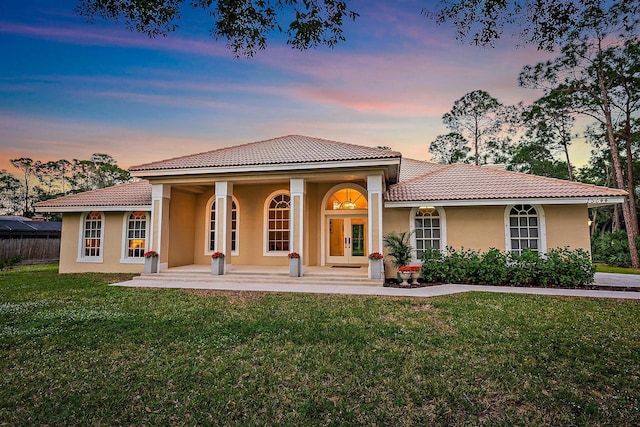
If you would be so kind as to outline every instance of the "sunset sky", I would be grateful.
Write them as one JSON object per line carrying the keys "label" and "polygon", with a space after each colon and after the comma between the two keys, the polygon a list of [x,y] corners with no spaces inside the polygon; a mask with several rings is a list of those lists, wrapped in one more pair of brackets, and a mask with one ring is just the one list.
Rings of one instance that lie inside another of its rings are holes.
{"label": "sunset sky", "polygon": [[[152,39],[118,25],[97,20],[92,24],[73,14],[77,0],[25,0],[0,2],[0,168],[16,173],[7,159],[28,156],[35,160],[86,159],[96,152],[111,154],[121,167],[291,134],[299,134],[371,146],[386,145],[416,159],[429,159],[428,146],[436,135],[447,132],[440,120],[456,99],[475,89],[484,89],[504,103],[531,102],[541,94],[518,86],[516,78],[524,65],[536,63],[545,55],[532,49],[514,49],[514,39],[505,39],[494,49],[475,48],[457,41],[451,28],[436,25],[419,13],[430,1],[351,1],[352,7],[361,17],[345,24],[346,41],[333,49],[323,48],[301,53],[276,40],[251,59],[236,59],[223,42],[211,38],[205,13],[188,12],[179,23],[180,29],[166,38]],[[586,162],[590,147],[577,142],[571,150],[577,164]]]}

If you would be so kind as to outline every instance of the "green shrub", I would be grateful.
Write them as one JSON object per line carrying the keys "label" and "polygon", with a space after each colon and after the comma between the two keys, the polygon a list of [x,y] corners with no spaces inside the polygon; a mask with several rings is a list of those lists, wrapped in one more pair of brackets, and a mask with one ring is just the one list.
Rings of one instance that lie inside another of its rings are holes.
{"label": "green shrub", "polygon": [[574,287],[583,287],[594,282],[595,266],[592,264],[590,254],[582,249],[570,250],[567,248],[555,248],[548,252],[540,279],[541,286]]}
{"label": "green shrub", "polygon": [[593,282],[595,270],[588,252],[582,249],[571,250],[567,248],[559,248],[553,249],[543,257],[538,253],[526,249],[522,254],[506,253],[494,248],[484,253],[462,249],[458,250],[448,247],[445,252],[427,248],[422,257],[421,277],[428,283],[468,283],[486,285],[507,285],[528,287],[551,286],[570,288],[585,287]]}
{"label": "green shrub", "polygon": [[[604,263],[609,265],[623,267],[631,267],[628,239],[626,231],[615,231],[604,234],[600,236],[592,237],[591,242],[592,257],[594,262]],[[636,240],[636,246],[640,251],[640,236]]]}
{"label": "green shrub", "polygon": [[488,252],[480,254],[480,261],[475,274],[471,282],[475,284],[500,285],[506,284],[509,271],[507,263],[507,254],[495,248],[491,248]]}
{"label": "green shrub", "polygon": [[521,254],[513,253],[509,253],[507,261],[509,268],[508,283],[514,286],[537,286],[539,283],[539,277],[543,268],[543,260],[538,252],[534,252],[527,248]]}
{"label": "green shrub", "polygon": [[442,263],[444,256],[440,250],[429,248],[427,248],[423,253],[421,260],[422,261],[421,274],[423,280],[429,283],[439,283],[444,282],[446,278],[443,272]]}
{"label": "green shrub", "polygon": [[23,259],[22,255],[18,254],[17,254],[7,258],[0,258],[0,270],[4,270],[5,268],[9,268],[9,269],[16,265],[20,263]]}

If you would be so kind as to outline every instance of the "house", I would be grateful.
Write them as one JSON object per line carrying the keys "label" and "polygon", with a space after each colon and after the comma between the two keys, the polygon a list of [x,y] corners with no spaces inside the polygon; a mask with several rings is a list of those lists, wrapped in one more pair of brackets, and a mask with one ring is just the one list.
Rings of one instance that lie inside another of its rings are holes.
{"label": "house", "polygon": [[55,260],[59,259],[59,253],[61,234],[61,222],[55,221],[44,221],[44,219],[39,217],[29,218],[18,216],[0,216],[0,259],[5,259],[18,255],[24,260],[28,262],[39,262]]}
{"label": "house", "polygon": [[288,264],[287,254],[294,251],[300,253],[303,266],[367,266],[369,252],[383,252],[383,235],[391,231],[410,231],[416,261],[425,248],[461,247],[479,250],[497,249],[521,252],[525,247],[543,253],[554,247],[583,248],[589,252],[588,207],[623,202],[626,191],[506,171],[498,167],[461,164],[445,165],[405,158],[398,152],[297,135],[292,135],[131,167],[130,172],[139,181],[41,202],[36,205],[37,211],[63,213],[60,272],[142,272],[146,250],[158,251],[160,271],[179,266],[209,263],[213,251],[224,252],[227,272],[235,266],[284,266]]}

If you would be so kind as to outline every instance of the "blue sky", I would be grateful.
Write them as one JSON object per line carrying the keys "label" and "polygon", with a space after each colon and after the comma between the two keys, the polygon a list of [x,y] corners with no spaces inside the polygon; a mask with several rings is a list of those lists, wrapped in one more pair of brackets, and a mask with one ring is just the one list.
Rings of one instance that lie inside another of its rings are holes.
{"label": "blue sky", "polygon": [[[0,2],[0,125],[0,168],[15,172],[7,159],[26,156],[41,161],[78,158],[85,159],[95,152],[111,154],[121,167],[290,134],[300,134],[371,146],[387,145],[409,157],[428,160],[428,146],[436,135],[447,132],[440,119],[462,95],[477,89],[484,89],[504,103],[531,102],[541,94],[518,87],[517,77],[523,65],[536,63],[545,55],[532,49],[514,49],[514,40],[505,40],[493,49],[476,48],[454,40],[452,28],[437,26],[419,13],[430,2],[409,0],[396,2],[353,0],[352,8],[361,14],[357,21],[345,23],[346,42],[335,47],[299,52],[275,40],[251,59],[236,59],[223,42],[210,37],[205,14],[188,12],[179,23],[180,29],[166,38],[151,39],[119,25],[98,20],[91,24],[73,14],[76,0],[23,0]],[[590,147],[574,143],[572,155],[579,164],[587,160]]]}

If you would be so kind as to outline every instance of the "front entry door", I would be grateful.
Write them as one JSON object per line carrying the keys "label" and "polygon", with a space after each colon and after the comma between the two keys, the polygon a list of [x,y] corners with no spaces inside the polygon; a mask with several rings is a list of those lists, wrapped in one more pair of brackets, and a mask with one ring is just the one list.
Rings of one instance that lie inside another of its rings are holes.
{"label": "front entry door", "polygon": [[327,218],[327,232],[328,247],[327,262],[331,264],[367,264],[367,218],[354,216],[353,217],[339,216]]}

